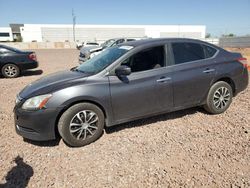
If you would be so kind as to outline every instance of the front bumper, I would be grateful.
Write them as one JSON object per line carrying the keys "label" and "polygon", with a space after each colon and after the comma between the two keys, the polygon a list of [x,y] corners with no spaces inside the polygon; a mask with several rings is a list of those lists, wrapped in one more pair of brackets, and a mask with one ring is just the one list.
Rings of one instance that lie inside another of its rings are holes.
{"label": "front bumper", "polygon": [[14,115],[15,127],[17,134],[18,134],[25,138],[33,140],[40,141],[52,140],[56,138],[56,124],[57,118],[61,109],[44,109],[36,111],[30,111],[24,110],[20,108],[15,108],[14,111]]}

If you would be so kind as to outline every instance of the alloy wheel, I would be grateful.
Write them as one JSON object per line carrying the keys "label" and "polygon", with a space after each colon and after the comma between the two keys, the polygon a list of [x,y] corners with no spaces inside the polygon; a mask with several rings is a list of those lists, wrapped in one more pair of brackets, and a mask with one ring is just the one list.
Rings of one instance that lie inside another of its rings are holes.
{"label": "alloy wheel", "polygon": [[85,140],[88,138],[92,137],[96,132],[98,128],[98,117],[96,113],[90,110],[84,110],[79,112],[71,119],[70,126],[69,125],[70,133],[71,135],[78,140]]}
{"label": "alloy wheel", "polygon": [[18,71],[15,66],[9,65],[4,69],[5,74],[9,77],[15,77]]}
{"label": "alloy wheel", "polygon": [[230,100],[230,92],[228,88],[224,87],[221,87],[217,89],[214,94],[213,99],[214,107],[215,105],[216,109],[224,109],[226,107]]}

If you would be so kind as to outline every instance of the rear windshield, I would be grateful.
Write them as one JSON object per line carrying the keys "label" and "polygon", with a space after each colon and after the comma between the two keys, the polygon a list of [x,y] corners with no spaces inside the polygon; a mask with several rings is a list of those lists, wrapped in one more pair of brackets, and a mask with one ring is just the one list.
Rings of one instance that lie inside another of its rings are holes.
{"label": "rear windshield", "polygon": [[2,45],[1,47],[0,45],[0,47],[8,50],[14,52],[23,52],[21,50],[11,47]]}

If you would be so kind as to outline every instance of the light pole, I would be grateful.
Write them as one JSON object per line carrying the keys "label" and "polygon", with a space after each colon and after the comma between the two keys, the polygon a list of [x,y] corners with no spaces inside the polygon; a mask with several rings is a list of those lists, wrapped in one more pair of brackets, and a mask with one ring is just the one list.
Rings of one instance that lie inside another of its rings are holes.
{"label": "light pole", "polygon": [[74,43],[76,41],[75,38],[75,27],[76,21],[76,17],[74,13],[74,9],[72,9],[72,13],[73,25],[73,37]]}

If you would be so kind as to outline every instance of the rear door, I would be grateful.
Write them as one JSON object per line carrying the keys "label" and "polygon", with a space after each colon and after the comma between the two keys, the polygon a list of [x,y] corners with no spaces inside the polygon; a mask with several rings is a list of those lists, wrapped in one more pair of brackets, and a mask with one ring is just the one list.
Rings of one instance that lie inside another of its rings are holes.
{"label": "rear door", "polygon": [[[115,76],[109,76],[111,97],[113,111],[114,117],[116,122],[124,122],[124,121],[143,116],[156,113],[167,109],[173,106],[172,92],[171,81],[168,77],[170,73],[166,73],[165,60],[165,50],[164,46],[157,46],[144,50],[133,55],[121,63],[121,65],[125,65],[130,67],[132,71],[131,75],[127,76],[128,77],[122,79]],[[162,101],[164,101],[164,105],[162,105]],[[165,109],[161,108],[164,106]],[[162,97],[161,99],[158,97]]]}
{"label": "rear door", "polygon": [[205,97],[208,91],[213,80],[215,73],[216,75],[215,64],[214,66],[215,61],[213,57],[216,55],[217,50],[209,46],[197,43],[185,42],[177,42],[172,44],[172,53],[174,61],[173,70],[173,74],[172,78],[173,82],[174,102],[174,107],[179,108],[186,106],[192,106],[200,103]]}

